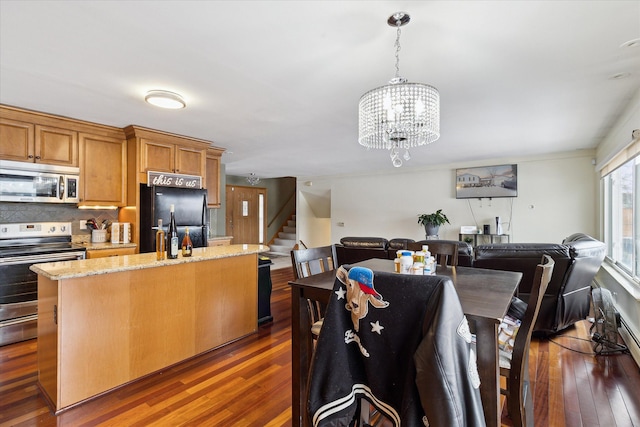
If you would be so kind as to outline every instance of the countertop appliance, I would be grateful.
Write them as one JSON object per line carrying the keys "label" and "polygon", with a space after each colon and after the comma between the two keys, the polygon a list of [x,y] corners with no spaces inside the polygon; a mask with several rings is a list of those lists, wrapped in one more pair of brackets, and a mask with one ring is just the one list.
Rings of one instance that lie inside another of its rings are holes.
{"label": "countertop appliance", "polygon": [[83,259],[87,250],[82,246],[71,243],[72,227],[71,222],[43,222],[41,223],[22,223],[0,224],[0,346],[37,337],[37,274],[28,269],[32,264]]}
{"label": "countertop appliance", "polygon": [[140,185],[140,253],[155,252],[155,237],[159,218],[163,221],[163,229],[167,231],[170,220],[170,204],[175,205],[175,218],[178,231],[178,242],[182,242],[185,232],[185,228],[189,228],[190,236],[194,248],[207,246],[208,227],[207,214],[207,193],[205,189],[194,189]]}
{"label": "countertop appliance", "polygon": [[0,202],[29,202],[52,203],[79,203],[79,168],[45,164],[0,160]]}

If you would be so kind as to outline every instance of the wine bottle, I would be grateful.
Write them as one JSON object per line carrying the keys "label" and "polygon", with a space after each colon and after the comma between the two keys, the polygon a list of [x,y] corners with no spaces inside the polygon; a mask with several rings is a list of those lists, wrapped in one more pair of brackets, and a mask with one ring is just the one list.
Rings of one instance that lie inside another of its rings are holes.
{"label": "wine bottle", "polygon": [[172,203],[170,206],[170,222],[167,237],[168,242],[167,247],[167,259],[176,259],[178,256],[178,250],[179,246],[177,229],[175,219],[175,208]]}
{"label": "wine bottle", "polygon": [[188,226],[185,230],[185,234],[182,241],[182,256],[185,257],[190,257],[192,254],[193,245],[190,236]]}
{"label": "wine bottle", "polygon": [[157,260],[165,260],[165,233],[162,227],[162,219],[158,219],[158,228],[156,234],[156,250]]}

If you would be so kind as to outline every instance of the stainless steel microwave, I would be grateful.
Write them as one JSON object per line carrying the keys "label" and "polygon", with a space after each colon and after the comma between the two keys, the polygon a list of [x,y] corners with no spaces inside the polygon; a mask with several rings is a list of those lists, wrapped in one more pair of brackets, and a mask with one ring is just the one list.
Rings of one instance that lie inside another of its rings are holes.
{"label": "stainless steel microwave", "polygon": [[35,163],[0,160],[0,202],[28,202],[51,203],[79,203],[79,168]]}

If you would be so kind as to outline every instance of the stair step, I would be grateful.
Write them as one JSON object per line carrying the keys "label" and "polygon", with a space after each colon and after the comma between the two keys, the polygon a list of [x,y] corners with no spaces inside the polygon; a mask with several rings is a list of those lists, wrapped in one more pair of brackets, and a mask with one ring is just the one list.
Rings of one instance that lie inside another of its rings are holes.
{"label": "stair step", "polygon": [[290,252],[293,248],[293,246],[290,246],[273,244],[269,246],[270,250],[269,252],[282,255],[290,255]]}
{"label": "stair step", "polygon": [[295,240],[291,239],[289,239],[275,238],[273,244],[281,246],[288,246],[292,249],[295,244]]}
{"label": "stair step", "polygon": [[296,226],[296,221],[294,220],[288,220],[287,222],[287,226],[295,228]]}
{"label": "stair step", "polygon": [[278,235],[279,238],[283,239],[294,240],[295,242],[296,237],[296,233],[279,232]]}
{"label": "stair step", "polygon": [[282,232],[285,233],[295,234],[296,233],[296,229],[295,225],[293,226],[284,226]]}

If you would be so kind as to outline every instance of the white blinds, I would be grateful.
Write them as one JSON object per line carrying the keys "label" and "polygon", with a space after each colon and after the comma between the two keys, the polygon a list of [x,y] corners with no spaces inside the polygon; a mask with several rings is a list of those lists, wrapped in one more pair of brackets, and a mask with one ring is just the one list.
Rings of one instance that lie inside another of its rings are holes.
{"label": "white blinds", "polygon": [[608,162],[606,163],[600,171],[601,177],[605,176],[631,159],[635,157],[640,154],[640,129],[637,129],[632,132],[632,141],[623,149]]}

